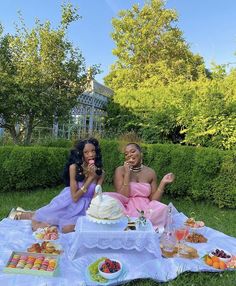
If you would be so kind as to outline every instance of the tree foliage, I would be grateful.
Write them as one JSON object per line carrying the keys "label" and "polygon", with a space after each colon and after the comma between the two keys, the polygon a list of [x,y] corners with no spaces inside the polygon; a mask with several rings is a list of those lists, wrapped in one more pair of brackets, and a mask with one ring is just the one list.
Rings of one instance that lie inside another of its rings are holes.
{"label": "tree foliage", "polygon": [[[114,18],[112,22],[114,29],[112,36],[116,46],[112,53],[117,56],[117,60],[111,68],[111,71],[105,79],[105,83],[115,90],[114,102],[108,108],[108,123],[109,129],[114,131],[114,134],[129,132],[131,128],[146,142],[152,143],[168,141],[197,146],[209,146],[224,149],[231,149],[236,147],[236,97],[235,70],[231,70],[230,74],[226,74],[226,65],[218,65],[213,62],[211,71],[206,70],[201,56],[193,54],[185,40],[181,31],[177,26],[178,17],[176,11],[170,9],[166,9],[164,0],[150,0],[141,8],[135,4],[130,10],[121,11],[118,18]],[[121,116],[127,110],[133,114],[128,117]]]}
{"label": "tree foliage", "polygon": [[41,23],[36,19],[34,28],[30,29],[25,28],[24,20],[20,16],[18,25],[14,35],[0,33],[0,122],[0,127],[7,129],[10,133],[15,143],[23,142],[29,144],[33,128],[43,122],[48,122],[52,123],[54,117],[66,116],[71,108],[75,105],[78,95],[84,90],[86,82],[86,76],[84,59],[78,48],[74,48],[71,42],[67,40],[66,35],[70,23],[79,18],[78,11],[70,5],[62,5],[61,22],[57,28],[53,29],[50,22]]}
{"label": "tree foliage", "polygon": [[235,147],[236,143],[236,92],[235,85],[231,85],[231,80],[227,77],[223,79],[218,78],[213,80],[199,81],[191,85],[191,94],[189,93],[187,97],[183,93],[182,102],[182,109],[180,117],[180,125],[185,126],[182,130],[182,133],[185,134],[185,138],[184,142],[188,144],[195,145],[216,147],[222,149],[231,149]]}
{"label": "tree foliage", "polygon": [[[117,116],[112,108],[108,109],[110,129],[114,131],[114,134],[118,134],[120,129],[124,133],[133,130],[141,137],[143,141],[151,143],[162,142],[168,142],[179,143],[196,146],[214,147],[222,149],[233,149],[236,145],[236,94],[235,71],[221,80],[217,75],[215,79],[202,78],[194,82],[176,83],[172,83],[167,86],[159,86],[154,89],[141,89],[137,90],[121,89],[117,91],[114,97],[114,101],[116,108],[120,112],[119,125],[117,125]],[[128,124],[127,118],[121,116],[125,109],[133,112]]]}
{"label": "tree foliage", "polygon": [[204,73],[204,65],[202,57],[193,54],[190,50],[189,46],[184,39],[181,31],[176,25],[178,18],[176,11],[165,8],[164,0],[150,0],[140,9],[138,5],[134,5],[131,10],[122,10],[119,14],[119,18],[114,18],[112,22],[114,29],[112,37],[117,47],[112,52],[118,59],[111,68],[111,72],[105,77],[105,83],[115,90],[123,87],[136,89],[144,87],[151,88],[161,84],[167,84],[174,81],[196,80],[200,74]]}

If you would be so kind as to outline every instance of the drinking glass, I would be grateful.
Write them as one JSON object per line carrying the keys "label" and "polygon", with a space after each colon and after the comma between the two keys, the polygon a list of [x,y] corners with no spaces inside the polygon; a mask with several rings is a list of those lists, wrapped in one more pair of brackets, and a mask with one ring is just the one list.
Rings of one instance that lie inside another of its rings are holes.
{"label": "drinking glass", "polygon": [[188,236],[189,232],[189,227],[185,226],[181,226],[183,227],[180,227],[176,229],[175,230],[175,235],[177,242],[177,256],[180,256],[180,251],[181,241],[185,239]]}

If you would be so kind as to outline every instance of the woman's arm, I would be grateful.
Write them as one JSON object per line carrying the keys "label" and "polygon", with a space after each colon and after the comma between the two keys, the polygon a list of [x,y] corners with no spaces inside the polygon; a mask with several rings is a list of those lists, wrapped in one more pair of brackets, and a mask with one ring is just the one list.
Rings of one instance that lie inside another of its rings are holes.
{"label": "woman's arm", "polygon": [[97,185],[101,185],[100,186],[103,184],[105,177],[105,173],[106,172],[102,171],[102,175],[98,177],[97,184]]}
{"label": "woman's arm", "polygon": [[77,202],[87,190],[88,187],[96,177],[96,174],[94,170],[89,170],[89,175],[85,180],[83,186],[81,186],[78,190],[78,184],[76,180],[76,164],[72,164],[69,168],[70,176],[70,186],[72,198],[74,202]]}
{"label": "woman's arm", "polygon": [[102,171],[102,175],[98,177],[98,179],[96,184],[95,191],[93,197],[95,197],[99,194],[102,193],[102,189],[101,185],[103,184],[105,177],[105,173],[106,172]]}
{"label": "woman's arm", "polygon": [[158,187],[157,186],[157,182],[156,175],[154,176],[153,183],[151,183],[151,189],[153,190],[150,197],[151,200],[155,200],[160,201],[164,193],[165,187],[168,184],[173,182],[175,177],[173,173],[167,173],[162,179]]}
{"label": "woman's arm", "polygon": [[130,184],[130,169],[128,165],[129,164],[124,163],[124,166],[119,166],[121,167],[116,168],[114,176],[114,185],[116,192],[117,192],[127,197],[129,197],[130,191],[129,182]]}

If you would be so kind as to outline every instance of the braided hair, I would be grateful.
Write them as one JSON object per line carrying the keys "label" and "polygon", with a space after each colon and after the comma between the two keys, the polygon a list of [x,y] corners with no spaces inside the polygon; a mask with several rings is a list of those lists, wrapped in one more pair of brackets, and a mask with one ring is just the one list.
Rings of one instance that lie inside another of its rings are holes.
{"label": "braided hair", "polygon": [[70,184],[69,168],[71,164],[76,164],[77,168],[76,173],[76,180],[80,182],[84,180],[85,179],[85,175],[83,171],[84,171],[82,166],[83,162],[83,151],[85,147],[86,144],[90,144],[94,145],[96,154],[95,160],[96,172],[97,176],[101,176],[103,171],[102,168],[103,166],[102,161],[102,157],[100,147],[97,139],[93,138],[88,138],[90,139],[81,140],[76,144],[75,149],[71,150],[68,161],[64,167],[63,178],[66,186],[69,186]]}

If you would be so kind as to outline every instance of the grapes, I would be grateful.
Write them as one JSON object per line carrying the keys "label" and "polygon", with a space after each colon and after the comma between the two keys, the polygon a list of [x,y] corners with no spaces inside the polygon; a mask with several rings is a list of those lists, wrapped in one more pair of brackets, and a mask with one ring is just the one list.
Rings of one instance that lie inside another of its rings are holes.
{"label": "grapes", "polygon": [[228,258],[232,257],[223,251],[225,250],[215,249],[217,250],[213,251],[212,252],[213,255],[218,257],[221,258]]}

